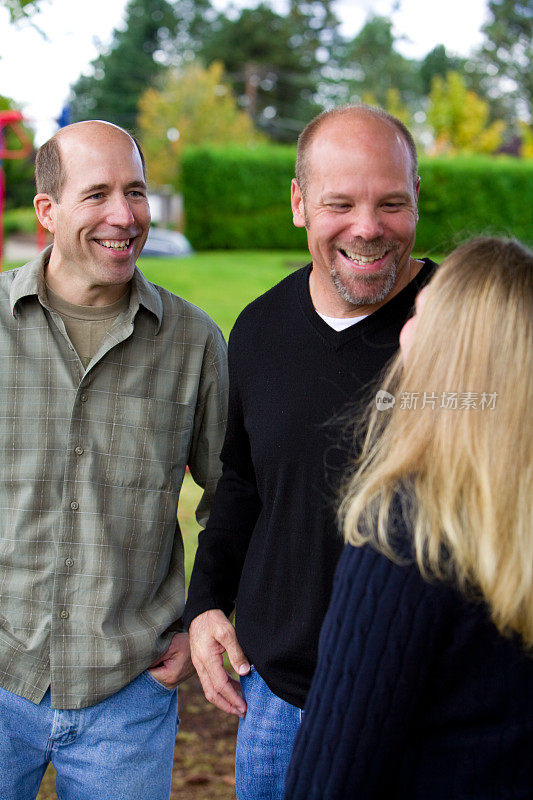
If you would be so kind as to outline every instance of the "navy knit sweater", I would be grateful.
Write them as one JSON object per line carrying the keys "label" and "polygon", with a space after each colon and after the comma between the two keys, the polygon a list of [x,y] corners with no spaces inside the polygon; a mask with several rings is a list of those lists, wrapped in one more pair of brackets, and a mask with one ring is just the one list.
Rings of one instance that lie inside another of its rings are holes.
{"label": "navy knit sweater", "polygon": [[231,334],[228,347],[230,387],[227,433],[222,453],[223,468],[206,530],[201,533],[184,616],[186,626],[201,612],[218,607],[228,615],[236,605],[236,632],[244,652],[273,692],[291,704],[303,707],[316,663],[320,628],[328,605],[335,567],[343,545],[336,523],[337,489],[354,454],[342,439],[342,425],[357,416],[382,369],[397,350],[399,333],[412,308],[417,293],[436,267],[429,259],[409,285],[371,315],[340,333],[334,330],[316,314],[309,293],[310,266],[294,272],[242,311]]}
{"label": "navy knit sweater", "polygon": [[286,800],[494,800],[530,800],[533,796],[533,657],[527,656],[516,641],[502,637],[490,621],[484,607],[465,600],[453,589],[423,581],[415,564],[400,567],[369,548],[346,547],[339,561],[331,603],[321,632],[318,664],[287,777]]}

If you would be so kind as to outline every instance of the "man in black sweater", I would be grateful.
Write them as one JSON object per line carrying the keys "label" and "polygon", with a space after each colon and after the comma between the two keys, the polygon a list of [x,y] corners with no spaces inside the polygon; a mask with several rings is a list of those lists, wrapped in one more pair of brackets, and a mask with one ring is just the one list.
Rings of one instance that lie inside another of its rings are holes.
{"label": "man in black sweater", "polygon": [[[237,742],[236,777],[238,800],[276,800],[283,796],[284,776],[315,665],[320,627],[328,605],[335,566],[342,547],[334,513],[340,486],[354,455],[341,428],[360,413],[381,370],[397,349],[400,329],[409,315],[417,293],[436,265],[411,258],[416,231],[419,184],[416,150],[411,136],[401,122],[377,109],[354,106],[326,112],[311,122],[300,136],[291,197],[294,225],[306,228],[312,264],[290,275],[240,314],[229,340],[230,398],[227,434],[222,454],[223,470],[206,530],[201,533],[185,612],[193,659],[208,699],[222,709],[241,717]],[[241,693],[222,665],[224,650],[240,678]],[[236,631],[227,619],[236,607]]]}

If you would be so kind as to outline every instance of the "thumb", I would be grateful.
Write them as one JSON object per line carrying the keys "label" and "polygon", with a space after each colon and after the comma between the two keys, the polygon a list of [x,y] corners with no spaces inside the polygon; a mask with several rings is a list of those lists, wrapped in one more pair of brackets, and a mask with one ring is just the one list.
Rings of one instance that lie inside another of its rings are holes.
{"label": "thumb", "polygon": [[250,665],[236,638],[229,644],[226,651],[230,662],[233,668],[238,675],[246,675],[250,670]]}

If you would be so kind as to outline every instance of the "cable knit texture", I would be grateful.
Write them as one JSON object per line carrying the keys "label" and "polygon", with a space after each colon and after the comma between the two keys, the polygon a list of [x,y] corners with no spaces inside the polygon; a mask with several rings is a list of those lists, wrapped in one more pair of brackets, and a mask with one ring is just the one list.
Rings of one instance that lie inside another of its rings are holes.
{"label": "cable knit texture", "polygon": [[530,800],[533,796],[533,658],[525,654],[517,641],[502,637],[489,620],[484,606],[466,601],[453,588],[423,580],[415,564],[398,566],[369,548],[345,547],[337,568],[332,599],[321,634],[318,663],[287,778],[286,800],[385,800]]}

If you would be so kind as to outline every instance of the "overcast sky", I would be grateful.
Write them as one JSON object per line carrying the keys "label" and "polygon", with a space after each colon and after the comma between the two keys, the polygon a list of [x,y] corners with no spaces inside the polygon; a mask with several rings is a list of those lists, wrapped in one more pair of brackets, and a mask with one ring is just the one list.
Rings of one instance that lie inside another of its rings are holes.
{"label": "overcast sky", "polygon": [[[36,131],[36,143],[40,144],[57,130],[55,121],[68,97],[69,88],[105,45],[111,41],[113,29],[122,25],[127,0],[41,0],[39,13],[35,19],[42,33],[26,22],[15,26],[9,24],[7,10],[0,6],[0,94],[10,97],[17,102]],[[406,57],[421,58],[438,44],[444,44],[450,54],[466,55],[481,42],[480,29],[487,17],[487,0],[428,0],[424,3],[415,0],[336,0],[335,10],[342,23],[343,33],[348,36],[357,34],[363,25],[369,12],[389,16],[393,19],[395,36],[403,38],[398,47]],[[233,0],[233,6],[252,7],[259,3],[254,0]],[[278,11],[285,11],[285,0],[272,0],[271,5]],[[212,4],[220,9],[228,8],[227,0],[212,0]],[[394,5],[399,5],[399,10],[392,12]]]}

